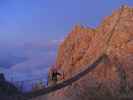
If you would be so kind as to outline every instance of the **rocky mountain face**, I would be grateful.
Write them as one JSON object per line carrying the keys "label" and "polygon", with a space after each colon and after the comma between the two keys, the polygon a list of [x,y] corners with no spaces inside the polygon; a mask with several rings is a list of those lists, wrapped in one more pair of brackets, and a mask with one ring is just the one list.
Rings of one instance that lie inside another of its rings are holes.
{"label": "rocky mountain face", "polygon": [[76,25],[69,34],[68,36],[60,46],[59,49],[57,59],[57,65],[60,69],[64,71],[65,75],[65,80],[70,78],[83,70],[97,58],[104,52],[107,56],[107,58],[102,61],[94,70],[83,77],[79,80],[69,86],[68,86],[53,93],[49,94],[48,99],[51,100],[51,98],[60,97],[64,100],[92,100],[89,98],[93,98],[112,97],[123,96],[127,94],[129,95],[133,93],[133,59],[133,8],[127,6],[123,6],[112,14],[111,16],[105,18],[103,21],[101,25],[94,29],[86,27],[84,27],[80,25]]}

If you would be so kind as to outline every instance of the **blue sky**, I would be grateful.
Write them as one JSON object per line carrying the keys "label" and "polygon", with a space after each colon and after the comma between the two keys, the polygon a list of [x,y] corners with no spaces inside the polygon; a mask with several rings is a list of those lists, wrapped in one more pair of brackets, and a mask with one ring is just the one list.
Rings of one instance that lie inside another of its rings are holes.
{"label": "blue sky", "polygon": [[124,4],[133,5],[133,0],[0,0],[0,42],[3,43],[15,43],[20,44],[18,43],[23,43],[34,42],[32,43],[39,42],[46,42],[54,40],[62,39],[71,29],[74,25],[79,23],[84,25],[87,26],[94,27],[100,23],[104,16],[110,15],[112,11],[120,7],[120,5]]}

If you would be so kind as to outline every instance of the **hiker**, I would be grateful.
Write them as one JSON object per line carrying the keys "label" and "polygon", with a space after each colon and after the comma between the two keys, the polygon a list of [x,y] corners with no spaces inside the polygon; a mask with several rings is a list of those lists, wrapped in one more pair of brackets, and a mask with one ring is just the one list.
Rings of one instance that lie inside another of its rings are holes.
{"label": "hiker", "polygon": [[60,74],[55,68],[52,73],[52,80],[54,81],[58,81],[58,75],[61,76],[61,72]]}
{"label": "hiker", "polygon": [[58,68],[54,66],[54,67],[51,68],[49,73],[48,80],[48,85],[56,85],[56,84],[59,80],[59,77],[58,76],[62,77],[60,79],[64,79],[64,75],[58,71],[60,70],[56,69]]}

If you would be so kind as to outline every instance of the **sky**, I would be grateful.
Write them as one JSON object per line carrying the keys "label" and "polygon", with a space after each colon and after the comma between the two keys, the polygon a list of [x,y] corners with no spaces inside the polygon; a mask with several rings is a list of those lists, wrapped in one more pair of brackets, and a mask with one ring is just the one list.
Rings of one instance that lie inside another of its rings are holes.
{"label": "sky", "polygon": [[[49,66],[55,62],[55,60],[57,53],[57,49],[59,45],[77,23],[86,26],[95,28],[95,27],[99,25],[105,16],[111,15],[112,11],[118,9],[121,5],[126,4],[130,6],[133,6],[133,0],[0,0],[0,66],[3,66],[0,70],[4,72],[10,80],[12,76],[13,79],[19,80],[30,79],[36,77],[40,77],[38,76],[46,74],[47,69],[48,71],[48,66]],[[7,66],[5,71],[4,69],[3,71],[4,66]],[[4,64],[8,62],[8,66]]]}
{"label": "sky", "polygon": [[104,16],[110,15],[112,11],[120,7],[120,5],[124,4],[133,5],[133,1],[131,0],[0,0],[0,42],[2,43],[17,44],[30,43],[43,42],[47,42],[55,40],[59,40],[63,38],[69,33],[73,26],[77,24],[81,24],[87,26],[94,27],[98,25],[100,23]]}

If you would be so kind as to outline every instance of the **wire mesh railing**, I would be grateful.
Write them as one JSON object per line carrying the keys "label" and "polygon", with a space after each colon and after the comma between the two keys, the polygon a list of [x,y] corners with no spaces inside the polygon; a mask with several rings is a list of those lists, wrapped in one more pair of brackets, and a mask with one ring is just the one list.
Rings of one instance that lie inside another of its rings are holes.
{"label": "wire mesh railing", "polygon": [[41,77],[39,78],[31,79],[27,80],[15,81],[10,81],[11,83],[15,85],[18,89],[19,90],[24,93],[25,92],[36,91],[34,90],[42,89],[46,88],[48,83],[47,80],[47,79]]}

